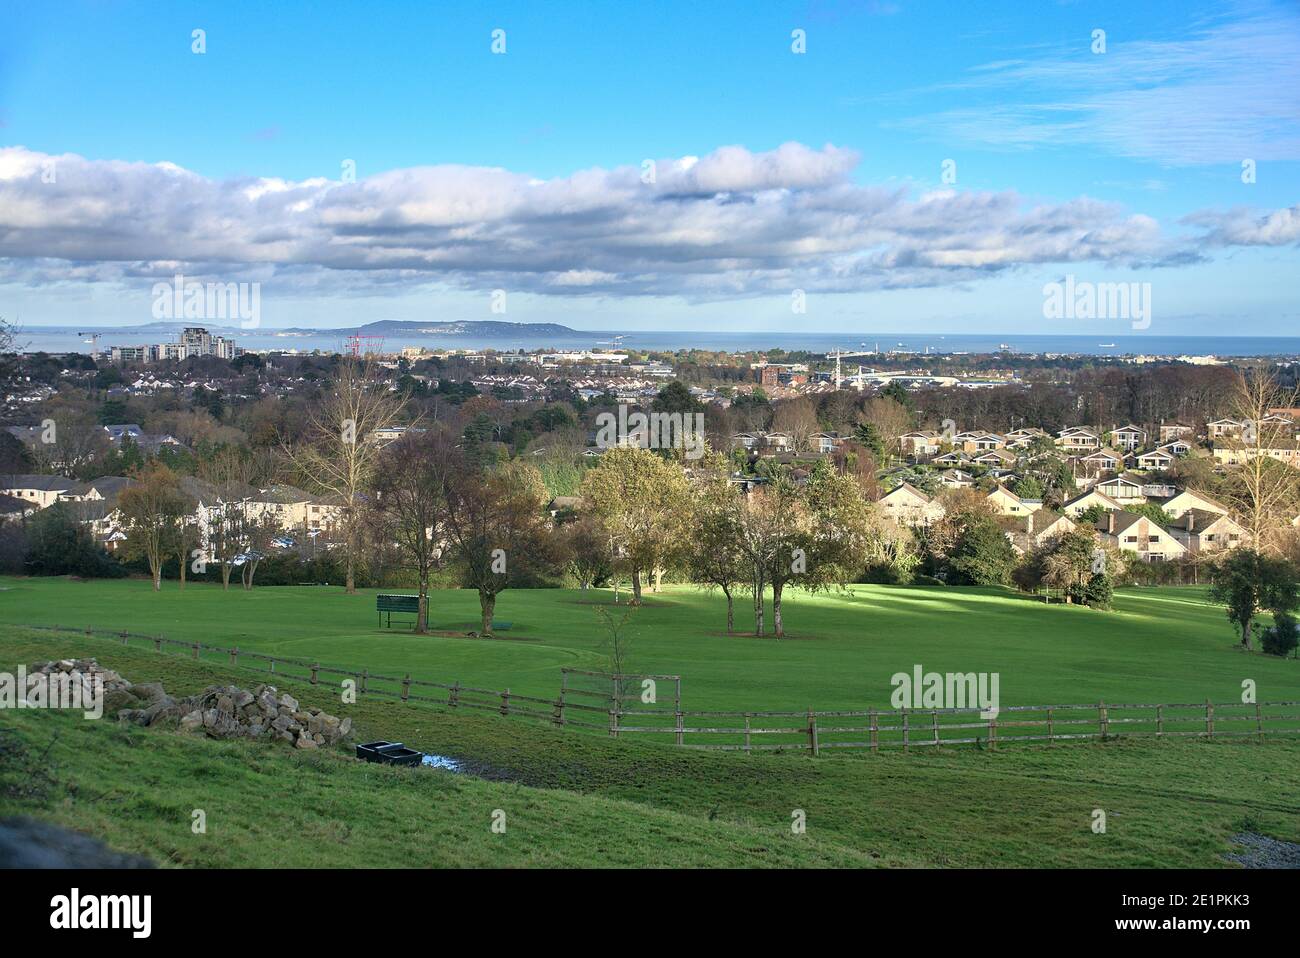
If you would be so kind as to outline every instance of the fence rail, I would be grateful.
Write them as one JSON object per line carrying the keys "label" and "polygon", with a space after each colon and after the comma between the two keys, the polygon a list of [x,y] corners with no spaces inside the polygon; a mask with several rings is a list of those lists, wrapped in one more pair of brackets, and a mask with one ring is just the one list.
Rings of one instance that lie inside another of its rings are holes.
{"label": "fence rail", "polygon": [[[695,749],[730,751],[807,751],[816,757],[823,749],[904,750],[970,744],[995,749],[1004,744],[1049,743],[1139,737],[1161,739],[1198,738],[1210,739],[1255,738],[1300,734],[1300,700],[1268,703],[1120,704],[1111,703],[1010,706],[990,715],[977,708],[876,710],[731,711],[683,710],[680,705],[680,676],[621,676],[565,669],[559,697],[552,699],[462,685],[352,670],[296,659],[130,632],[41,625],[22,628],[109,638],[128,646],[133,644],[319,685],[323,676],[353,680],[358,696],[374,696],[537,719],[561,726],[604,732],[614,738],[629,735]],[[672,708],[624,708],[618,682],[627,678],[653,678],[675,682]],[[568,685],[570,673],[613,679],[612,691],[585,690]],[[597,698],[604,704],[594,705],[570,700],[574,694]]]}

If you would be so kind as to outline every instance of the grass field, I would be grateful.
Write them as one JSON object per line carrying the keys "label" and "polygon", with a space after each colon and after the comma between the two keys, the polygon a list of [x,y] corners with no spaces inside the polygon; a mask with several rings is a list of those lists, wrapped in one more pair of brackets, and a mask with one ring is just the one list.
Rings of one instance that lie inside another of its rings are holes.
{"label": "grass field", "polygon": [[[163,729],[135,729],[48,712],[13,711],[0,726],[0,814],[32,813],[107,839],[116,848],[188,866],[500,865],[973,866],[1211,867],[1229,865],[1230,836],[1243,831],[1300,841],[1295,785],[1300,741],[1128,741],[984,750],[968,747],[846,755],[702,753],[651,742],[578,733],[531,721],[372,698],[340,706],[336,687],[310,687],[281,676],[276,682],[307,702],[353,717],[362,736],[395,740],[465,761],[474,774],[377,768],[353,761],[345,748],[310,755],[268,743],[214,742]],[[1256,680],[1263,700],[1300,699],[1300,663],[1240,652],[1223,614],[1194,589],[1126,590],[1113,613],[1039,604],[998,590],[856,587],[852,596],[797,596],[788,603],[789,639],[725,636],[721,599],[680,587],[652,597],[635,618],[634,665],[645,671],[682,673],[686,708],[859,708],[888,703],[890,675],[921,662],[928,671],[1000,671],[1003,704],[1236,700],[1244,677]],[[0,670],[50,657],[91,655],[135,681],[162,681],[172,694],[189,694],[215,681],[250,687],[261,679],[250,671],[82,635],[33,631],[24,624],[123,629],[359,668],[554,696],[562,665],[599,668],[607,664],[593,603],[609,601],[608,592],[506,592],[497,615],[514,623],[506,638],[486,640],[377,629],[373,593],[349,597],[334,588],[273,588],[225,593],[206,585],[154,594],[147,582],[4,579],[0,581]],[[472,593],[440,592],[433,595],[433,623],[449,629],[471,629],[477,604]],[[208,835],[189,832],[194,807],[208,814]],[[506,836],[488,828],[495,808],[509,815]],[[795,808],[807,813],[807,835],[789,830]],[[1104,836],[1090,829],[1097,807],[1109,816]]]}
{"label": "grass field", "polygon": [[[723,599],[681,586],[650,597],[632,621],[631,659],[634,670],[683,676],[683,706],[690,709],[858,709],[888,706],[891,676],[920,664],[929,672],[999,672],[1002,705],[1236,701],[1244,678],[1256,681],[1261,702],[1300,699],[1300,663],[1241,652],[1221,609],[1207,603],[1202,589],[1174,588],[1122,591],[1112,613],[1042,603],[1001,590],[859,586],[849,595],[792,595],[785,603],[790,636],[782,640],[725,634]],[[217,586],[190,584],[183,593],[170,582],[157,594],[142,580],[0,579],[0,623],[121,629],[395,675],[553,697],[559,688],[561,666],[605,670],[609,656],[594,604],[610,602],[609,593],[554,590],[506,591],[498,602],[497,619],[512,621],[512,629],[491,640],[442,635],[414,636],[408,626],[379,629],[372,591],[350,596],[335,587],[281,587],[223,592]],[[431,594],[432,627],[464,632],[476,627],[477,599],[473,593],[451,590]],[[747,607],[737,606],[741,628]]]}
{"label": "grass field", "polygon": [[[1126,742],[988,751],[965,748],[852,758],[706,753],[564,731],[539,723],[376,699],[342,707],[335,692],[281,680],[301,701],[353,717],[362,735],[394,739],[470,762],[477,776],[422,769],[383,769],[350,760],[345,749],[306,753],[267,743],[215,742],[164,729],[141,729],[51,712],[15,711],[0,730],[0,814],[36,815],[106,839],[113,847],[179,866],[681,866],[1223,867],[1235,833],[1250,830],[1293,842],[1300,837],[1294,789],[1300,742]],[[253,684],[252,673],[83,636],[42,634],[0,629],[0,668],[51,656],[92,655],[136,681],[160,681],[174,694],[191,694],[211,682]],[[506,835],[490,832],[491,815],[499,808],[508,814]],[[208,834],[191,834],[191,811],[207,813]],[[1109,815],[1105,835],[1092,832],[1092,814],[1099,807]],[[807,813],[807,834],[791,834],[793,810]]]}

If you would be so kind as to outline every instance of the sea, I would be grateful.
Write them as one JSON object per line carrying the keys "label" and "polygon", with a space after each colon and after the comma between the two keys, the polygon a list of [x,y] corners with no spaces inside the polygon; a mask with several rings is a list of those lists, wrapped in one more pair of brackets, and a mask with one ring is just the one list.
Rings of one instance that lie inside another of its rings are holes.
{"label": "sea", "polygon": [[[755,352],[780,348],[788,351],[873,353],[898,355],[984,354],[1001,351],[1025,355],[1135,356],[1300,357],[1300,337],[1192,336],[1133,335],[1115,336],[984,334],[965,333],[927,334],[870,331],[827,333],[802,331],[604,330],[573,330],[530,335],[517,332],[499,335],[401,333],[373,346],[378,350],[394,353],[409,345],[437,349],[556,350],[629,348],[668,351],[691,348],[733,352]],[[172,334],[100,326],[98,343],[72,327],[32,326],[21,328],[15,342],[23,352],[92,352],[113,346],[175,341]],[[346,332],[327,329],[285,331],[259,329],[226,331],[243,348],[254,351],[282,350],[340,352],[346,348]]]}

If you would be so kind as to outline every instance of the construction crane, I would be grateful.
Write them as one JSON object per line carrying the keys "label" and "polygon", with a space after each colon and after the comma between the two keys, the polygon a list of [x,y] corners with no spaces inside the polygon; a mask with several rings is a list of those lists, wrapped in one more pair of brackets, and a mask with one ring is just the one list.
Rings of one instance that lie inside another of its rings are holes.
{"label": "construction crane", "polygon": [[[862,356],[874,355],[874,351],[861,351],[845,352],[837,349],[834,354],[835,364],[834,385],[837,392],[841,388],[842,383],[841,364],[841,359]],[[857,383],[857,389],[861,391],[861,380],[859,379]]]}
{"label": "construction crane", "polygon": [[346,338],[345,352],[349,355],[359,357],[366,355],[382,353],[384,336],[354,334]]}

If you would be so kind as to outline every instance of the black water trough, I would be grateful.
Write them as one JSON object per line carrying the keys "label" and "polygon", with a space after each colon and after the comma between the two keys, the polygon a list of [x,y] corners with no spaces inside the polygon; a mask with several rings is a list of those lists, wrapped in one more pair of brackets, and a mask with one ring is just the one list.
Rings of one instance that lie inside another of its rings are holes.
{"label": "black water trough", "polygon": [[420,765],[424,757],[423,753],[406,747],[401,743],[394,743],[382,741],[356,745],[356,757],[365,761],[396,765],[409,766]]}

